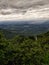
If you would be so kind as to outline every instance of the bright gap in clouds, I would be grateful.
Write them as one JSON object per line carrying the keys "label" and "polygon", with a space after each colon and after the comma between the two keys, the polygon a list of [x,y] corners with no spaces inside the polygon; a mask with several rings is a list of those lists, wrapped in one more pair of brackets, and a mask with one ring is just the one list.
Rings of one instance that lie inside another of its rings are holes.
{"label": "bright gap in clouds", "polygon": [[[26,20],[32,20],[45,19],[49,19],[49,8],[44,8],[42,9],[33,9],[35,10],[31,9],[32,10],[28,9],[26,12],[26,13],[23,14],[23,12],[17,13],[14,12],[16,11],[11,9],[5,10],[3,8],[3,14],[0,14],[0,21],[7,20],[19,20],[17,21]],[[1,12],[2,12],[2,11],[1,10]]]}

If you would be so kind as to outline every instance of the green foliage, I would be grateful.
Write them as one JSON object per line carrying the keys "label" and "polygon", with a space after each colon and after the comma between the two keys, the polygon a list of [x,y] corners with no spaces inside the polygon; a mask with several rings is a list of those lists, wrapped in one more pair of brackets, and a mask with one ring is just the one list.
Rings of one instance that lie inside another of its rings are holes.
{"label": "green foliage", "polygon": [[26,37],[22,36],[18,36],[18,35],[13,38],[9,40],[10,39],[6,39],[6,38],[1,32],[0,34],[0,65],[49,65],[49,34],[47,35],[46,33],[41,35],[37,35],[37,39],[36,41],[35,37],[31,36]]}

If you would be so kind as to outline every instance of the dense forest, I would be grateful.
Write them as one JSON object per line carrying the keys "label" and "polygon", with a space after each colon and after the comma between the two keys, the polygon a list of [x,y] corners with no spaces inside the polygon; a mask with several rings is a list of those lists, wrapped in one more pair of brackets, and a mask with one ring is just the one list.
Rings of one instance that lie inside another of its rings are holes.
{"label": "dense forest", "polygon": [[[0,30],[0,65],[49,65],[49,32],[43,34],[37,35],[36,36],[21,36],[21,35],[14,35],[12,38],[9,39],[10,35],[8,34],[9,32],[6,32],[6,35],[5,35],[5,33],[3,33],[3,31]],[[6,35],[8,35],[8,37]],[[4,32],[5,32],[5,31]],[[11,33],[10,33],[11,34]]]}

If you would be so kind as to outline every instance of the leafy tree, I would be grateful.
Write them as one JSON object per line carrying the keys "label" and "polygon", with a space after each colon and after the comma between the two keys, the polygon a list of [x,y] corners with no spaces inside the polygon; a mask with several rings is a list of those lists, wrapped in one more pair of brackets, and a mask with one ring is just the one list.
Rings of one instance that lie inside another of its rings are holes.
{"label": "leafy tree", "polygon": [[44,33],[46,34],[37,35],[37,40],[34,40],[36,39],[32,36],[27,36],[29,37],[24,36],[20,36],[16,35],[13,39],[7,39],[1,32],[0,35],[0,65],[49,65],[49,35],[48,37],[49,33],[48,34]]}

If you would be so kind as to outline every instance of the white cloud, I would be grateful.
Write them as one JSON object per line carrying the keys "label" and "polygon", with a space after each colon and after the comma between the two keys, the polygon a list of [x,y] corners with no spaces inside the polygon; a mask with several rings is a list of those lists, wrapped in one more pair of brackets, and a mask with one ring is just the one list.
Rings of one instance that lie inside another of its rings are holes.
{"label": "white cloud", "polygon": [[[12,0],[12,3],[11,0],[8,0],[8,5],[9,7],[6,8],[5,9],[1,8],[1,10],[0,10],[0,21],[5,21],[5,20],[16,20],[17,21],[23,20],[24,21],[24,20],[42,20],[42,19],[49,20],[49,0]],[[14,6],[14,9],[13,8],[11,8],[11,6]],[[36,7],[34,8],[34,7]],[[26,12],[24,13],[24,12]],[[5,0],[6,1],[6,0]],[[15,3],[14,2],[15,2]],[[13,4],[14,3],[14,4]]]}
{"label": "white cloud", "polygon": [[34,20],[38,19],[36,20],[41,19],[49,19],[49,8],[45,8],[41,9],[35,9],[33,10],[34,9],[30,10],[29,8],[25,14],[20,13],[22,12],[18,13],[13,12],[13,10],[8,9],[7,11],[5,9],[4,13],[5,11],[8,12],[10,12],[10,14],[8,14],[4,15],[0,14],[0,20]]}

